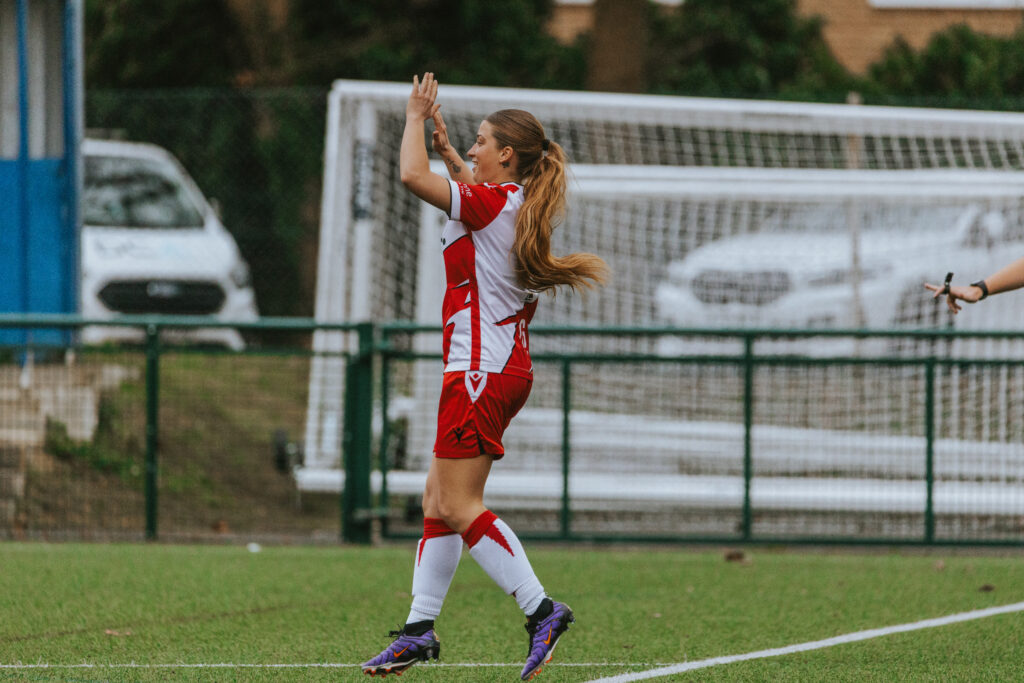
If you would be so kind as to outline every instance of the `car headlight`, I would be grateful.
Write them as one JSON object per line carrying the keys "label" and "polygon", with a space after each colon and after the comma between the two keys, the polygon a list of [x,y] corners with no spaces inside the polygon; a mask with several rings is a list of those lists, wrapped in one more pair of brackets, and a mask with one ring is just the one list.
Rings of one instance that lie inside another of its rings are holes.
{"label": "car headlight", "polygon": [[229,275],[231,280],[236,287],[240,288],[247,288],[250,284],[250,271],[248,266],[245,262],[240,260],[232,268]]}

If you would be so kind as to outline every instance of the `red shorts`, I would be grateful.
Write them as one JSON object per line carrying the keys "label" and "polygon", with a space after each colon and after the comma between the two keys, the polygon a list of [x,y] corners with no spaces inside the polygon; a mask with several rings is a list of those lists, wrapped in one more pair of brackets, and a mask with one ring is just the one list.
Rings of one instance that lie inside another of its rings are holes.
{"label": "red shorts", "polygon": [[479,371],[445,372],[439,405],[437,435],[434,448],[435,456],[441,458],[466,458],[487,454],[499,460],[504,454],[502,436],[509,423],[525,403],[532,387],[532,380],[516,376]]}

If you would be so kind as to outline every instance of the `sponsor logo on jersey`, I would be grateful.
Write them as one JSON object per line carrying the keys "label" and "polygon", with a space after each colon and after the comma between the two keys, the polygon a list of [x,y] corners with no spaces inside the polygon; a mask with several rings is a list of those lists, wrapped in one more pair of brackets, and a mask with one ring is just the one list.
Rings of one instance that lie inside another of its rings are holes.
{"label": "sponsor logo on jersey", "polygon": [[470,371],[465,373],[465,384],[469,395],[472,402],[475,402],[482,392],[486,384],[487,373],[480,371]]}

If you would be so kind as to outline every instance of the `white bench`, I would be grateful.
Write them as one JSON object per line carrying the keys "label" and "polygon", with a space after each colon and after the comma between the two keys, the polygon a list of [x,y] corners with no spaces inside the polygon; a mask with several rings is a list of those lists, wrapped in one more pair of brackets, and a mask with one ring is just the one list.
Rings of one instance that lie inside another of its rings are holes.
{"label": "white bench", "polygon": [[[743,504],[743,479],[736,476],[698,475],[638,475],[579,473],[569,476],[570,505],[573,511],[646,509],[659,508],[741,509]],[[795,510],[813,512],[837,511],[903,513],[923,513],[926,502],[926,486],[922,480],[891,480],[832,478],[757,477],[751,483],[751,505],[757,511]],[[1024,515],[1024,485],[989,482],[942,481],[934,483],[933,508],[936,514],[959,514]],[[558,472],[503,472],[496,469],[491,472],[485,496],[486,504],[501,508],[556,510],[561,507],[562,479]],[[340,470],[298,468],[295,473],[301,491],[335,493],[343,490],[345,475]],[[426,472],[393,471],[388,474],[388,494],[419,495],[423,490]],[[371,474],[371,487],[375,494],[382,490],[382,476],[378,470]]]}

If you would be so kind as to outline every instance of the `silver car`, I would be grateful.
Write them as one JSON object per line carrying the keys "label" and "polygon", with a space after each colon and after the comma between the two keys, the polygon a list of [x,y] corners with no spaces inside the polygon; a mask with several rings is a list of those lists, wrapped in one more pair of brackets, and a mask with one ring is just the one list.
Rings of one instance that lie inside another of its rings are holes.
{"label": "silver car", "polygon": [[[878,206],[863,208],[838,205],[801,206],[778,211],[754,233],[720,239],[699,247],[667,267],[667,277],[656,289],[656,308],[663,321],[681,327],[816,329],[859,328],[875,329],[952,327],[953,317],[921,287],[924,281],[939,281],[955,264],[958,282],[966,283],[987,275],[1008,259],[1006,250],[1024,246],[1003,213],[978,205]],[[1019,327],[1024,318],[1024,308],[1018,298],[996,298],[958,317],[956,326],[966,329]],[[865,349],[852,340],[821,338],[760,343],[759,349],[801,354],[824,355]],[[661,350],[667,354],[734,351],[738,345],[712,340],[694,342],[680,336],[662,339]]]}

